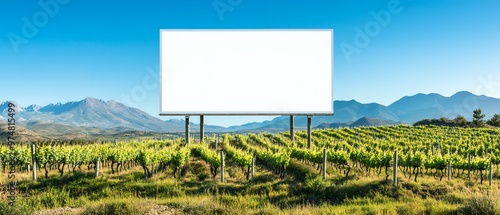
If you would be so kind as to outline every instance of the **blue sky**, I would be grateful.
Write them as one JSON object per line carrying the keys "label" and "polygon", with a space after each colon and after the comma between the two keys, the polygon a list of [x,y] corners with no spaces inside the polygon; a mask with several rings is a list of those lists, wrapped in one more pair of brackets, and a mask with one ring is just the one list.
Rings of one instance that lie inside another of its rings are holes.
{"label": "blue sky", "polygon": [[[334,97],[337,101],[354,99],[363,103],[376,102],[387,105],[406,95],[435,92],[447,96],[463,90],[500,98],[500,1],[492,0],[399,0],[363,1],[359,0],[321,1],[277,0],[273,1],[255,0],[112,1],[78,0],[43,0],[37,1],[21,0],[15,1],[0,1],[0,100],[13,100],[22,106],[82,100],[88,96],[106,100],[116,100],[141,109],[154,116],[159,113],[159,29],[194,29],[199,28],[222,29],[255,28],[329,28],[335,30],[334,53]],[[272,117],[207,117],[206,124],[232,125],[252,121],[260,121]]]}

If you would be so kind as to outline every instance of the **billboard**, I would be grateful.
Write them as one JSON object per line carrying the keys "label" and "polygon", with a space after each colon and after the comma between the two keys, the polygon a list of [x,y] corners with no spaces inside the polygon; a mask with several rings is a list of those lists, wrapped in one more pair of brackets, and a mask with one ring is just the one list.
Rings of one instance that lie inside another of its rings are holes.
{"label": "billboard", "polygon": [[294,30],[275,29],[207,30],[172,30],[161,29],[160,34],[160,66],[161,90],[160,115],[333,115],[333,29]]}

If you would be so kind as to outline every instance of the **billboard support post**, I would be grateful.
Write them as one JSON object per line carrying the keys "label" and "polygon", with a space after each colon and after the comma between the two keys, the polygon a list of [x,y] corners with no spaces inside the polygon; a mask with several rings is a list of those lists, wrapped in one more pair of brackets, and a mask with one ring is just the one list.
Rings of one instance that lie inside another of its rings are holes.
{"label": "billboard support post", "polygon": [[190,127],[189,116],[185,116],[185,137],[186,145],[189,145],[190,139]]}
{"label": "billboard support post", "polygon": [[290,138],[293,143],[294,140],[294,115],[290,115]]}
{"label": "billboard support post", "polygon": [[204,115],[200,115],[200,143],[203,142],[204,138]]}
{"label": "billboard support post", "polygon": [[312,117],[313,116],[309,115],[307,117],[307,131],[308,139],[307,144],[308,142],[308,148],[311,148],[311,144],[312,134],[311,129],[312,131],[312,127],[311,123],[312,125]]}

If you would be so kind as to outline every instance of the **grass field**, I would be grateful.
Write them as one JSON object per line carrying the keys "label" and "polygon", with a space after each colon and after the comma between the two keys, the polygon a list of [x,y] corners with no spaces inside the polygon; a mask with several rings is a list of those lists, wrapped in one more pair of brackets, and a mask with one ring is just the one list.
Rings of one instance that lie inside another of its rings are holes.
{"label": "grass field", "polygon": [[[297,145],[283,146],[292,142],[284,142],[285,134],[249,135],[248,139],[240,135],[225,136],[217,148],[215,139],[209,143],[204,155],[200,143],[194,143],[187,147],[179,140],[163,142],[153,141],[125,141],[117,144],[96,142],[84,150],[78,146],[38,146],[40,155],[58,152],[59,160],[51,163],[47,178],[44,168],[37,167],[38,180],[34,181],[24,167],[15,173],[18,182],[15,206],[8,205],[8,170],[0,169],[1,197],[0,214],[180,214],[500,214],[500,180],[498,162],[494,164],[491,187],[486,178],[482,184],[480,179],[486,175],[485,168],[473,170],[469,179],[464,168],[464,155],[475,154],[472,164],[485,159],[496,162],[499,150],[497,130],[481,130],[481,135],[473,129],[449,130],[437,127],[393,127],[389,126],[357,129],[315,130],[314,145],[310,150],[304,147],[304,132],[297,132]],[[69,167],[70,156],[80,157],[86,154],[98,155],[99,151],[87,151],[93,148],[112,153],[100,158],[102,162],[97,178],[91,162]],[[328,162],[325,181],[321,176],[321,165],[316,155],[327,145],[339,153],[330,155],[351,155],[346,164],[341,159]],[[377,158],[383,159],[392,149],[400,151],[401,161],[398,167],[398,185],[394,187],[393,182],[383,169],[392,172],[393,166],[381,165]],[[248,179],[249,167],[244,167],[238,158],[230,156],[231,147],[240,149],[243,156],[253,150],[256,157],[255,176]],[[442,156],[458,168],[453,170],[451,180],[439,177],[444,170],[434,166]],[[313,152],[305,159],[298,159],[299,153],[288,158],[286,166],[277,168],[269,163],[280,161],[290,148],[299,151]],[[228,152],[228,156],[225,160],[225,181],[221,183],[221,176],[213,165],[220,163],[217,159],[218,154],[214,148]],[[172,156],[168,165],[162,166],[155,160],[146,165],[139,164],[149,159],[159,159],[153,156]],[[183,149],[192,151],[179,171],[175,156],[183,154]],[[30,160],[29,150],[17,148],[13,156]],[[111,171],[116,159],[123,159],[120,172],[117,166]],[[420,159],[419,167],[412,169],[405,166]],[[9,150],[4,148],[2,158],[12,157]],[[62,163],[67,164],[64,174],[57,168]],[[149,175],[144,171],[148,167],[155,174]],[[468,140],[473,140],[470,147],[465,147]],[[372,157],[368,160],[362,157],[371,153]],[[134,157],[119,157],[132,154]],[[266,161],[265,156],[274,158]],[[174,154],[161,154],[168,151]],[[250,147],[249,151],[242,150]]]}
{"label": "grass field", "polygon": [[[78,171],[59,177],[56,170],[51,172],[48,178],[41,177],[37,182],[30,180],[31,175],[27,173],[18,173],[19,180],[17,202],[15,207],[8,206],[5,192],[3,192],[0,210],[2,214],[218,214],[489,214],[499,214],[500,197],[498,183],[491,187],[461,179],[454,179],[450,182],[427,176],[416,182],[401,177],[398,187],[392,187],[392,181],[386,181],[385,177],[356,171],[347,179],[336,171],[329,167],[327,180],[323,181],[315,168],[292,159],[286,178],[281,179],[264,168],[258,168],[254,179],[246,180],[244,172],[237,166],[227,165],[227,181],[222,183],[217,175],[215,179],[206,176],[208,167],[203,160],[192,158],[188,163],[185,175],[179,179],[174,179],[169,170],[146,179],[140,167],[116,174],[105,168],[97,179],[91,171]],[[7,182],[6,174],[2,174],[2,185]]]}

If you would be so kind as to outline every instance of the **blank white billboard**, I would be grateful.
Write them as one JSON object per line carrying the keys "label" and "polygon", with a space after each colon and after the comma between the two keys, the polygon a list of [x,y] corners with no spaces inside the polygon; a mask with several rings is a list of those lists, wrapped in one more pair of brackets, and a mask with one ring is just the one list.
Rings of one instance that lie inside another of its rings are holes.
{"label": "blank white billboard", "polygon": [[333,91],[332,87],[333,63],[333,29],[305,30],[247,30],[160,30],[161,106],[159,115],[333,115]]}

